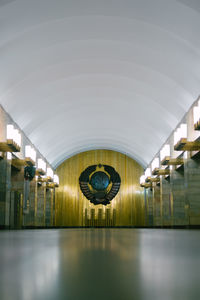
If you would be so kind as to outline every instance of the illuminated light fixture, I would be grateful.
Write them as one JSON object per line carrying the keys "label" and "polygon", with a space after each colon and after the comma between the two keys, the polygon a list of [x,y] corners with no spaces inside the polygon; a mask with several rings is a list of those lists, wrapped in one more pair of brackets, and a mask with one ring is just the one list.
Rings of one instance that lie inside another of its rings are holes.
{"label": "illuminated light fixture", "polygon": [[183,144],[184,146],[187,142],[187,124],[183,124],[183,122],[177,129],[174,133],[174,150],[177,151],[183,151]]}
{"label": "illuminated light fixture", "polygon": [[36,173],[38,173],[40,175],[45,175],[46,173],[46,164],[43,159],[39,158],[37,164],[37,168],[38,168]]}
{"label": "illuminated light fixture", "polygon": [[159,176],[163,176],[168,175],[170,174],[170,170],[167,168],[163,168],[165,169],[158,169],[154,172],[155,174],[155,175]]}
{"label": "illuminated light fixture", "polygon": [[200,101],[199,99],[198,104],[196,107],[195,105],[193,109],[193,113],[194,129],[196,130],[200,130]]}
{"label": "illuminated light fixture", "polygon": [[140,178],[140,183],[141,185],[145,183],[145,175],[142,175]]}
{"label": "illuminated light fixture", "polygon": [[0,151],[5,152],[20,152],[21,144],[21,135],[18,129],[15,129],[13,125],[12,124],[8,124],[7,127],[6,138],[6,142],[0,142]]}
{"label": "illuminated light fixture", "polygon": [[[47,180],[46,188],[54,188],[59,187],[59,179],[58,175],[53,175],[53,182],[48,182]],[[49,178],[48,176],[47,178]]]}
{"label": "illuminated light fixture", "polygon": [[169,144],[165,144],[167,145],[163,145],[165,146],[161,149],[160,154],[161,165],[166,165],[170,158],[170,146]]}
{"label": "illuminated light fixture", "polygon": [[48,178],[47,177],[42,175],[41,177],[41,174],[38,178],[38,183],[41,183],[48,182]]}
{"label": "illuminated light fixture", "polygon": [[8,126],[7,124],[7,141],[10,140],[11,140],[15,143],[16,143],[18,147],[21,147],[21,133],[20,135],[19,130],[14,128],[14,126],[9,124]]}
{"label": "illuminated light fixture", "polygon": [[146,188],[151,188],[152,186],[152,184],[150,183],[146,183],[145,180],[145,175],[142,175],[140,178],[140,186]]}
{"label": "illuminated light fixture", "polygon": [[25,148],[25,160],[27,164],[32,166],[35,165],[36,159],[36,152],[33,147],[29,146],[31,145],[26,145]]}
{"label": "illuminated light fixture", "polygon": [[54,177],[53,182],[54,180],[55,187],[58,187],[59,185],[59,179],[58,175],[55,174]]}
{"label": "illuminated light fixture", "polygon": [[157,156],[153,161],[151,165],[152,173],[154,176],[156,171],[158,168],[159,170],[159,164],[160,166],[159,159]]}
{"label": "illuminated light fixture", "polygon": [[185,124],[181,124],[181,125],[176,131],[174,134],[174,150],[177,151],[200,151],[200,142],[199,140],[193,141],[188,141],[187,138],[187,125]]}
{"label": "illuminated light fixture", "polygon": [[171,158],[170,155],[170,145],[168,144],[166,144],[162,149],[160,152],[161,165],[163,166],[180,165],[184,163],[184,162],[183,158]]}
{"label": "illuminated light fixture", "polygon": [[151,176],[151,169],[149,168],[148,167],[145,171],[145,175],[144,173],[145,177],[145,181],[149,181],[148,180]]}
{"label": "illuminated light fixture", "polygon": [[47,169],[47,177],[48,181],[53,181],[54,174],[53,170],[49,167]]}

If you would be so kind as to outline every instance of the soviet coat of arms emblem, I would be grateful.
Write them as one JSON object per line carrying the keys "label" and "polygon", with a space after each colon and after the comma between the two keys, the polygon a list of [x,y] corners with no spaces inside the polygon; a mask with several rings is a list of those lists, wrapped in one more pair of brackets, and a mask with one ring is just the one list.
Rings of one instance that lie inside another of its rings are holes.
{"label": "soviet coat of arms emblem", "polygon": [[109,204],[112,199],[116,196],[120,188],[121,180],[120,175],[116,172],[114,168],[108,165],[104,165],[98,164],[100,165],[93,165],[86,168],[81,174],[79,178],[80,189],[84,195],[89,201],[95,205],[101,204],[105,205]]}

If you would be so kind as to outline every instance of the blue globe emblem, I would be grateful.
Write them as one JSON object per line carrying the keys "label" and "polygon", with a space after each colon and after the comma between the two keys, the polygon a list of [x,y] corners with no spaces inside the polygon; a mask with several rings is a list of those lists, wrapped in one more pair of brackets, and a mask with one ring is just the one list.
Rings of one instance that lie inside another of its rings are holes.
{"label": "blue globe emblem", "polygon": [[91,177],[90,183],[93,188],[94,189],[98,191],[102,191],[106,189],[108,187],[109,183],[109,178],[107,174],[101,171],[97,171],[99,172],[95,172]]}

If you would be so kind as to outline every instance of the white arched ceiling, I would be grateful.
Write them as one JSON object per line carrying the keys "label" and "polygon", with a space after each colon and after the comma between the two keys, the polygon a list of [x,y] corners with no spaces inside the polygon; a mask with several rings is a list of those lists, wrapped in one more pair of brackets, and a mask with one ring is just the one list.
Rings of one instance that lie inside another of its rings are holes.
{"label": "white arched ceiling", "polygon": [[55,0],[0,0],[0,102],[45,157],[55,166],[74,154],[85,150],[101,148],[113,149],[127,154],[145,166],[152,158],[199,94],[200,84],[200,0],[188,0],[162,0]]}

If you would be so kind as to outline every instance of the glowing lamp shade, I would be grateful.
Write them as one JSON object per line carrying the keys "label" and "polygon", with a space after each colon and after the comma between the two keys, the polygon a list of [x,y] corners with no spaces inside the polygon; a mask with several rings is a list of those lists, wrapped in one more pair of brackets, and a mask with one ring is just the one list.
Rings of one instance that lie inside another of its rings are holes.
{"label": "glowing lamp shade", "polygon": [[200,106],[195,106],[193,109],[193,116],[194,124],[198,123],[200,120]]}
{"label": "glowing lamp shade", "polygon": [[140,178],[140,184],[146,183],[145,182],[145,175],[142,175]]}
{"label": "glowing lamp shade", "polygon": [[15,129],[14,130],[14,140],[19,147],[21,147],[21,133],[20,135],[19,130]]}
{"label": "glowing lamp shade", "polygon": [[14,134],[13,135],[14,130],[14,126],[12,125],[7,125],[7,139],[9,139],[13,140]]}
{"label": "glowing lamp shade", "polygon": [[49,177],[53,179],[54,175],[53,170],[51,168],[47,168],[47,177]]}
{"label": "glowing lamp shade", "polygon": [[145,180],[146,178],[151,176],[151,172],[150,168],[147,168],[145,171]]}
{"label": "glowing lamp shade", "polygon": [[21,146],[21,135],[18,129],[14,129],[14,126],[12,124],[8,124],[10,125],[7,125],[7,140],[13,140],[20,148]]}
{"label": "glowing lamp shade", "polygon": [[25,146],[25,157],[31,157],[31,147],[32,146],[29,145]]}
{"label": "glowing lamp shade", "polygon": [[58,185],[59,185],[59,179],[58,175],[54,175],[53,179],[54,177],[54,183]]}
{"label": "glowing lamp shade", "polygon": [[171,145],[167,144],[161,149],[160,154],[160,160],[162,161],[165,157],[169,157],[170,155],[170,146]]}
{"label": "glowing lamp shade", "polygon": [[159,168],[159,158],[155,158],[152,163],[151,165],[152,171],[157,168]]}
{"label": "glowing lamp shade", "polygon": [[44,159],[39,158],[38,161],[38,169],[40,169],[44,171],[45,173],[46,171],[46,163],[42,160]]}
{"label": "glowing lamp shade", "polygon": [[32,147],[31,152],[31,158],[35,163],[36,159],[36,152]]}
{"label": "glowing lamp shade", "polygon": [[184,138],[186,139],[187,137],[187,124],[181,124],[179,128],[174,132],[174,145],[176,145],[180,140]]}
{"label": "glowing lamp shade", "polygon": [[25,146],[25,157],[28,158],[32,159],[35,163],[36,159],[36,152],[30,145],[26,145],[28,146]]}

